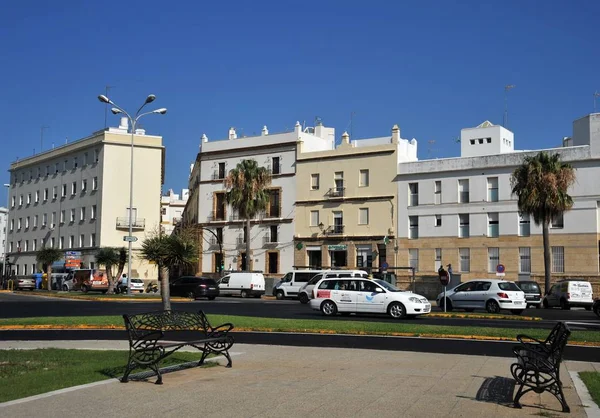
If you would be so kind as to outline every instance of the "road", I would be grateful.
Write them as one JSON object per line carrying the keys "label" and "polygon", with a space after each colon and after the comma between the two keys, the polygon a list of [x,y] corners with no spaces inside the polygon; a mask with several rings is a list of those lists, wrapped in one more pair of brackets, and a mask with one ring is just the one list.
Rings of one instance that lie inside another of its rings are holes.
{"label": "road", "polygon": [[[152,302],[97,302],[86,300],[78,300],[56,299],[25,294],[0,293],[0,318],[36,317],[45,316],[83,316],[116,315],[139,313],[160,309],[160,301]],[[172,303],[173,308],[178,310],[193,311],[201,310],[209,314],[232,315],[295,319],[322,319],[320,312],[312,310],[308,305],[303,305],[293,299],[284,301],[225,297],[214,301],[200,300],[192,302]],[[524,328],[551,328],[557,320],[595,323],[600,324],[599,320],[592,312],[581,309],[573,309],[569,311],[563,311],[559,309],[529,309],[523,315],[543,317],[543,321],[528,321],[446,318],[421,317],[403,320],[426,325],[476,326],[491,327]],[[389,317],[378,315],[352,315],[348,317],[337,316],[337,320],[355,320],[385,322],[397,322]]]}

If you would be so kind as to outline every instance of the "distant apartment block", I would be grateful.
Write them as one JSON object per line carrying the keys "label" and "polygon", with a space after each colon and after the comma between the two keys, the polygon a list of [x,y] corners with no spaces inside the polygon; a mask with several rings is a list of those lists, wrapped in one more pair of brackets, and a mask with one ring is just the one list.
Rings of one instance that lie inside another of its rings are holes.
{"label": "distant apartment block", "polygon": [[183,189],[180,194],[176,194],[171,188],[167,193],[161,197],[161,225],[163,232],[169,235],[173,232],[174,228],[181,223],[184,210],[189,197],[189,189]]}

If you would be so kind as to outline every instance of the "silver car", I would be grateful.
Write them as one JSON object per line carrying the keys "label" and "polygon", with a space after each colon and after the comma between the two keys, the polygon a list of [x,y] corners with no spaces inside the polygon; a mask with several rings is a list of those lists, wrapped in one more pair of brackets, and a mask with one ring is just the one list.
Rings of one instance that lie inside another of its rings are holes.
{"label": "silver car", "polygon": [[444,301],[444,292],[440,293],[436,299],[438,306],[443,310],[445,304],[447,312],[456,309],[464,309],[468,312],[472,312],[476,309],[484,309],[490,313],[498,313],[502,310],[508,310],[517,315],[522,313],[527,306],[525,294],[514,282],[494,279],[476,279],[461,284],[454,288],[446,292],[446,298]]}
{"label": "silver car", "polygon": [[18,290],[28,289],[30,290],[34,290],[36,286],[35,281],[35,279],[28,277],[23,277],[25,278],[21,278],[15,279],[14,284],[14,288]]}

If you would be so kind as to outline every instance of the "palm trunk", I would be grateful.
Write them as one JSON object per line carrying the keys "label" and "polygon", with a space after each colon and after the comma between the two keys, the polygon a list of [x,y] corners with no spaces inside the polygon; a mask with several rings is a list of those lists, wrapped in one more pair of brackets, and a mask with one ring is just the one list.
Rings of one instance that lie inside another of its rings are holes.
{"label": "palm trunk", "polygon": [[250,229],[251,225],[249,216],[248,218],[247,216],[246,223],[246,271],[252,271],[252,269],[250,263],[251,259],[250,254],[251,243],[250,234]]}
{"label": "palm trunk", "polygon": [[[50,262],[47,267],[47,290],[50,291],[51,289],[51,282],[52,266]],[[57,289],[60,290],[62,289]]]}
{"label": "palm trunk", "polygon": [[113,294],[114,292],[114,279],[112,276],[112,266],[106,266],[106,272],[108,283],[108,287],[107,294]]}
{"label": "palm trunk", "polygon": [[549,222],[544,220],[542,227],[543,237],[544,259],[544,270],[545,276],[544,289],[544,293],[547,294],[550,288],[551,272],[551,256],[550,252],[549,231]]}
{"label": "palm trunk", "polygon": [[168,279],[164,277],[163,272],[163,268],[161,264],[157,264],[158,270],[158,279],[160,283],[161,295],[163,310],[168,311],[166,310],[171,310],[170,298],[169,289],[169,283]]}

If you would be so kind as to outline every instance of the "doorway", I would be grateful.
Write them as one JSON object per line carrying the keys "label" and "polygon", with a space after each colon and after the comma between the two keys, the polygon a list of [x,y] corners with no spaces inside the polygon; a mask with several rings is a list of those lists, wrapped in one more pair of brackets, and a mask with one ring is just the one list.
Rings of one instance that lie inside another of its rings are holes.
{"label": "doorway", "polygon": [[241,259],[240,266],[241,271],[247,271],[246,253],[241,253],[240,255]]}
{"label": "doorway", "polygon": [[341,251],[337,250],[332,250],[331,252],[330,250],[331,263],[331,267],[343,267],[347,266],[347,253],[345,250]]}
{"label": "doorway", "polygon": [[268,273],[278,273],[278,255],[280,255],[276,252],[271,252],[269,253],[268,254]]}

